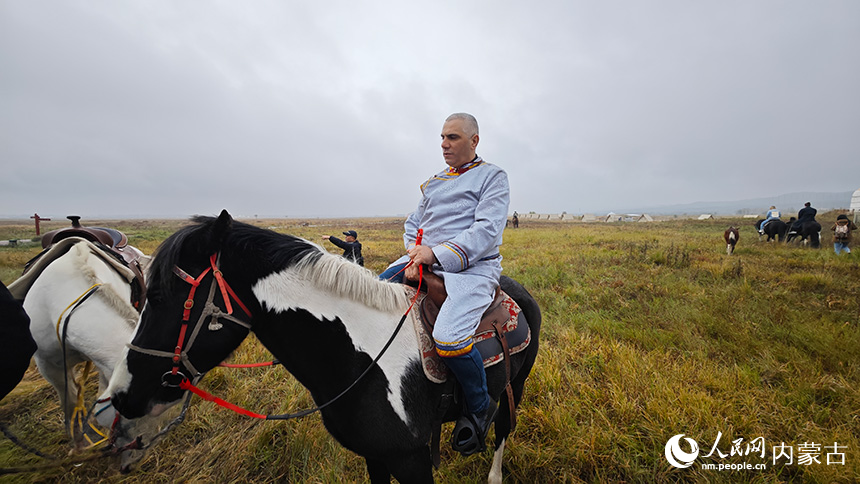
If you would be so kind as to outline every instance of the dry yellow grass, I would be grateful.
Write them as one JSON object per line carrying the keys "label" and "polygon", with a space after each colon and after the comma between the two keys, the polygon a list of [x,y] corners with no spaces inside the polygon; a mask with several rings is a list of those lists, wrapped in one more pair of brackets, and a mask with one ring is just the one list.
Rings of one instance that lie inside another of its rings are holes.
{"label": "dry yellow grass", "polygon": [[[664,222],[649,224],[542,224],[523,221],[520,229],[506,231],[503,250],[505,273],[521,281],[540,302],[544,315],[541,351],[521,405],[519,425],[509,442],[503,471],[507,482],[857,482],[860,473],[860,255],[836,256],[825,242],[821,250],[757,242],[751,226],[744,226],[735,256],[726,256],[721,232],[735,220]],[[185,422],[156,448],[131,475],[120,475],[108,460],[72,468],[5,478],[13,482],[366,482],[363,460],[342,448],[326,433],[317,415],[290,422],[255,422],[196,399]],[[226,399],[256,411],[272,413],[293,411],[313,405],[305,390],[282,369],[215,370],[200,385]],[[19,387],[0,404],[0,418],[35,446],[59,455],[68,443],[61,430],[61,414],[53,392],[32,369]],[[307,238],[336,253],[337,249],[319,238],[351,228],[359,231],[368,267],[378,272],[402,252],[398,220],[283,221],[269,220],[254,223]],[[698,441],[705,455],[721,431],[720,450],[728,455],[733,439],[765,438],[768,456],[701,457],[689,469],[675,469],[663,457],[667,439],[681,433]],[[783,442],[796,448],[805,443],[845,446],[845,465],[824,464],[827,451],[821,446],[820,464],[772,464],[771,447]],[[438,482],[482,482],[486,477],[492,454],[463,458],[444,447],[442,467],[434,474]],[[0,441],[0,468],[37,461],[5,441]],[[767,463],[765,471],[721,471],[703,469],[700,463]],[[252,338],[232,357],[239,362],[262,361],[269,356]],[[0,249],[0,269],[7,270],[25,258],[21,249]],[[165,226],[152,236],[141,226],[139,241],[155,242],[175,228]],[[836,214],[818,216],[825,226]]]}

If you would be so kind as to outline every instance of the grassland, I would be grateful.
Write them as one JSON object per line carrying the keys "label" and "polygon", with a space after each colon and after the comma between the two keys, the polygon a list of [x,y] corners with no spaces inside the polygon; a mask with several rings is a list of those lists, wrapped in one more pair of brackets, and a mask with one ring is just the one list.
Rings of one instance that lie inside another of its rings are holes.
{"label": "grassland", "polygon": [[[858,482],[860,472],[860,251],[837,257],[826,242],[820,250],[759,242],[747,220],[721,220],[614,224],[565,224],[523,221],[520,229],[506,231],[503,249],[505,273],[521,281],[539,301],[544,315],[541,351],[520,408],[519,426],[507,446],[504,469],[505,482]],[[363,460],[340,447],[325,431],[317,415],[285,423],[251,421],[197,399],[184,422],[129,475],[120,475],[109,460],[63,469],[2,478],[14,482],[366,482]],[[265,413],[285,412],[311,406],[311,398],[283,369],[215,370],[201,384],[231,402]],[[35,447],[60,455],[67,449],[56,395],[32,367],[22,384],[0,404],[0,419]],[[368,267],[378,272],[401,253],[400,224],[391,220],[296,221],[270,220],[253,222],[322,243],[319,236],[351,228],[358,230]],[[465,459],[443,446],[442,466],[435,474],[438,483],[483,482],[491,462],[490,452]],[[112,222],[129,234],[132,243],[148,253],[182,221]],[[663,457],[667,440],[678,433],[697,440],[701,455],[690,469],[675,469]],[[0,278],[8,285],[38,248],[0,248]],[[720,432],[719,451],[729,455],[733,440],[742,439],[741,449],[756,438],[764,438],[766,455],[707,456]],[[40,462],[3,439],[0,443],[0,468]],[[731,223],[744,225],[736,255],[726,256],[721,232]],[[252,338],[232,358],[239,362],[262,361],[269,355]],[[0,224],[0,239],[32,237],[30,225]],[[764,470],[721,471],[701,469],[701,464],[767,464]],[[772,447],[783,443],[794,448],[794,463],[772,462]],[[818,444],[818,463],[797,464],[801,447]],[[845,464],[826,463],[835,442]],[[826,231],[837,214],[819,215]]]}

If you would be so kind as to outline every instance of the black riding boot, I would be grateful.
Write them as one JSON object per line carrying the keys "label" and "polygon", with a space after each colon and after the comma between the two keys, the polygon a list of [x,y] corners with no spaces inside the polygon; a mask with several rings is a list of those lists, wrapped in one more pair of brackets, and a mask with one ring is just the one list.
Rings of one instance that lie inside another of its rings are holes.
{"label": "black riding boot", "polygon": [[463,417],[458,420],[453,433],[451,443],[453,449],[466,456],[481,452],[486,449],[485,441],[491,424],[495,418],[498,406],[488,395],[485,373],[481,356],[478,350],[474,346],[468,354],[452,357],[442,359],[452,371],[463,389],[466,402],[466,410]]}

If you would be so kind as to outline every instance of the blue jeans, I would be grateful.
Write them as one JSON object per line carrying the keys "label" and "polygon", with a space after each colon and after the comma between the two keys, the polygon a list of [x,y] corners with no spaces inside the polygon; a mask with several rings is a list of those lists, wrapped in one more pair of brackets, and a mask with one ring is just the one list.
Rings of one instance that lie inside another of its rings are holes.
{"label": "blue jeans", "polygon": [[834,249],[836,254],[840,254],[840,252],[851,253],[850,249],[847,242],[834,242]]}
{"label": "blue jeans", "polygon": [[453,357],[442,357],[443,361],[452,372],[461,386],[468,411],[473,414],[479,414],[485,411],[489,405],[489,398],[485,371],[482,358],[477,348],[472,345],[471,352]]}
{"label": "blue jeans", "polygon": [[384,281],[396,283],[403,283],[404,276],[404,272],[401,272],[408,263],[403,263],[401,264],[394,265],[386,269],[383,273],[379,274],[378,278]]}

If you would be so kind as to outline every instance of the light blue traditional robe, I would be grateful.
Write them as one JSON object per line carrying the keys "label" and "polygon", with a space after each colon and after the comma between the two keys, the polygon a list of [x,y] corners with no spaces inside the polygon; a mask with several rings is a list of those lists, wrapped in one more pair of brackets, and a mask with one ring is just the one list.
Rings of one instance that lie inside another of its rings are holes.
{"label": "light blue traditional robe", "polygon": [[[478,158],[457,170],[449,169],[434,176],[421,185],[422,197],[417,209],[405,221],[404,245],[408,248],[414,245],[418,228],[423,229],[423,245],[431,247],[438,261],[433,267],[433,271],[444,279],[448,297],[439,312],[433,335],[439,353],[444,356],[455,356],[469,352],[472,347],[472,337],[482,314],[491,303],[501,274],[501,256],[499,252],[509,207],[509,187],[507,175],[504,170]],[[404,256],[392,265],[408,262],[408,256]]]}

